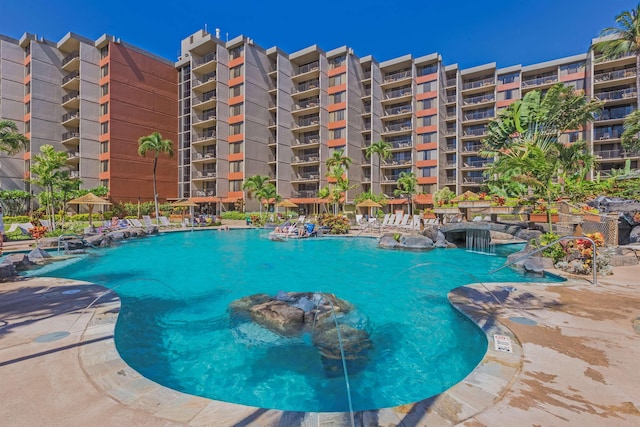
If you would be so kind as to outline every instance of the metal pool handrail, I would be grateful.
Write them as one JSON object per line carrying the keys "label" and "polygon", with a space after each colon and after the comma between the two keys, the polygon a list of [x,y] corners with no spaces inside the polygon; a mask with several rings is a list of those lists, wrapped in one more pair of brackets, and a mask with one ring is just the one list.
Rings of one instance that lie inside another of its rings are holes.
{"label": "metal pool handrail", "polygon": [[557,239],[551,243],[535,250],[520,257],[496,269],[489,271],[489,274],[492,274],[540,252],[550,247],[563,240],[574,240],[581,239],[590,241],[593,249],[592,254],[592,264],[593,280],[592,284],[597,286],[597,277],[596,254],[596,246],[595,241],[591,238],[584,236],[564,236]]}

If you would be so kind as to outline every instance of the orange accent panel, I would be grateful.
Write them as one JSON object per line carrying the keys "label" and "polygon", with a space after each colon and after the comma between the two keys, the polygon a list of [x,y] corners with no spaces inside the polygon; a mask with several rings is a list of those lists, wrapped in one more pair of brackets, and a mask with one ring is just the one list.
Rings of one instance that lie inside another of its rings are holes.
{"label": "orange accent panel", "polygon": [[496,101],[496,107],[498,108],[510,105],[511,103],[515,102],[516,99],[509,99],[507,100],[500,100]]}
{"label": "orange accent panel", "polygon": [[101,58],[99,62],[99,66],[101,67],[105,65],[110,62],[110,59],[108,55],[107,57],[103,58]]}
{"label": "orange accent panel", "polygon": [[99,175],[99,179],[101,180],[105,179],[109,179],[110,177],[110,172],[100,172]]}
{"label": "orange accent panel", "polygon": [[416,129],[416,133],[418,134],[425,133],[436,132],[437,128],[437,126],[433,125],[429,125],[431,126],[425,126],[419,127]]}
{"label": "orange accent panel", "polygon": [[228,161],[239,161],[244,159],[244,153],[230,153],[228,156]]}
{"label": "orange accent panel", "polygon": [[26,94],[28,95],[25,95],[23,99],[23,103],[26,103],[30,101],[31,99],[31,94]]}
{"label": "orange accent panel", "polygon": [[240,199],[244,198],[244,192],[242,191],[229,191],[227,195],[227,198],[230,199],[236,199],[240,198]]}
{"label": "orange accent panel", "polygon": [[431,194],[419,194],[414,197],[414,201],[416,204],[425,205],[433,204],[433,195]]}
{"label": "orange accent panel", "polygon": [[240,57],[234,59],[228,62],[228,68],[232,68],[239,65],[244,63],[244,56],[240,56]]}
{"label": "orange accent panel", "polygon": [[230,106],[244,102],[244,95],[238,95],[238,96],[230,98],[229,99],[228,103],[229,105]]}
{"label": "orange accent panel", "polygon": [[101,86],[107,83],[109,83],[110,79],[110,76],[108,75],[104,77],[101,77],[99,80],[99,85]]}
{"label": "orange accent panel", "polygon": [[574,73],[565,75],[560,77],[560,82],[563,82],[575,80],[584,79],[586,75],[584,71],[582,72]]}
{"label": "orange accent panel", "polygon": [[324,199],[312,198],[293,198],[289,199],[294,203],[299,204],[313,204],[320,203],[324,202]]}
{"label": "orange accent panel", "polygon": [[338,139],[330,140],[327,142],[327,146],[331,148],[345,146],[346,144],[346,138],[340,138]]}
{"label": "orange accent panel", "polygon": [[520,82],[516,82],[518,81],[510,83],[504,84],[502,84],[497,86],[497,90],[498,92],[506,90],[517,89],[520,87]]}
{"label": "orange accent panel", "polygon": [[25,171],[23,175],[23,179],[26,180],[30,179],[30,173],[29,171]]}
{"label": "orange accent panel", "polygon": [[229,143],[233,143],[242,142],[244,139],[244,134],[237,134],[235,135],[230,135],[227,139],[227,140]]}
{"label": "orange accent panel", "polygon": [[228,119],[228,123],[231,124],[239,123],[244,121],[244,115],[242,114],[238,114],[240,115],[233,116]]}
{"label": "orange accent panel", "polygon": [[420,168],[427,167],[437,166],[437,160],[433,159],[431,160],[422,160],[416,161],[416,166]]}
{"label": "orange accent panel", "polygon": [[242,180],[244,177],[243,172],[231,172],[229,173],[228,174],[228,179],[231,180]]}
{"label": "orange accent panel", "polygon": [[23,78],[23,84],[26,84],[30,82],[31,78],[31,74],[28,75]]}
{"label": "orange accent panel", "polygon": [[430,91],[432,92],[427,92],[419,94],[416,95],[416,99],[419,100],[429,99],[437,97],[437,91]]}
{"label": "orange accent panel", "polygon": [[418,144],[416,146],[416,150],[418,151],[422,151],[433,150],[438,148],[438,146],[437,142],[430,142],[432,143],[428,143]]}
{"label": "orange accent panel", "polygon": [[331,183],[335,183],[337,182],[337,178],[333,177],[327,177],[327,182]]}
{"label": "orange accent panel", "polygon": [[243,77],[242,75],[231,79],[229,79],[228,84],[229,87],[235,86],[244,82],[244,75]]}
{"label": "orange accent panel", "polygon": [[437,73],[433,73],[431,74],[430,74],[422,76],[416,78],[416,83],[418,84],[433,81],[437,80]]}
{"label": "orange accent panel", "polygon": [[426,116],[435,115],[437,114],[437,108],[428,108],[430,109],[421,110],[416,113],[417,118],[418,117],[422,117]]}
{"label": "orange accent panel", "polygon": [[346,91],[346,82],[345,84],[341,84],[336,86],[330,87],[328,88],[327,92],[328,94],[332,94],[337,93],[342,91]]}
{"label": "orange accent panel", "polygon": [[100,153],[99,156],[99,160],[101,161],[105,160],[109,160],[110,158],[110,153],[106,152],[108,153]]}
{"label": "orange accent panel", "polygon": [[344,66],[337,67],[333,69],[330,69],[327,74],[329,78],[330,77],[335,76],[344,73],[346,73],[346,65],[342,65]]}
{"label": "orange accent panel", "polygon": [[25,152],[23,155],[23,160],[30,160],[31,158],[31,152],[29,151],[30,152]]}
{"label": "orange accent panel", "polygon": [[418,184],[433,184],[437,183],[437,177],[418,177],[417,180]]}
{"label": "orange accent panel", "polygon": [[332,112],[337,111],[342,109],[346,109],[346,102],[342,102],[340,103],[332,104],[327,107],[328,112]]}
{"label": "orange accent panel", "polygon": [[108,94],[99,98],[99,101],[98,99],[99,104],[102,104],[109,101],[110,99],[109,94]]}
{"label": "orange accent panel", "polygon": [[111,140],[110,139],[110,134],[108,133],[106,134],[99,135],[99,142],[103,142]]}
{"label": "orange accent panel", "polygon": [[219,202],[221,198],[215,197],[210,197],[192,197],[188,199],[190,201],[196,203],[212,203]]}
{"label": "orange accent panel", "polygon": [[29,54],[24,60],[24,65],[26,66],[31,60],[31,54]]}
{"label": "orange accent panel", "polygon": [[328,125],[328,129],[333,129],[342,128],[346,127],[346,120],[338,120],[340,121],[329,122]]}
{"label": "orange accent panel", "polygon": [[23,121],[25,122],[30,120],[31,116],[31,114],[30,113],[26,113],[24,116]]}

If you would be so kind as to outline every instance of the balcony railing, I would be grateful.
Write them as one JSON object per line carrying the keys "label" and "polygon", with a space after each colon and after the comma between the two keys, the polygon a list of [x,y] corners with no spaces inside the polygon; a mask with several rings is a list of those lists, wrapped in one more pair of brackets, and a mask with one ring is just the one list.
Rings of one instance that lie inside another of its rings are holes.
{"label": "balcony railing", "polygon": [[79,138],[80,136],[80,135],[79,131],[70,131],[62,134],[61,141],[63,141],[74,138]]}
{"label": "balcony railing", "polygon": [[208,131],[198,135],[196,140],[199,141],[215,138],[216,138],[216,132],[214,131]]}
{"label": "balcony railing", "polygon": [[446,129],[445,131],[445,135],[450,136],[454,136],[458,133],[457,132],[455,128],[453,129]]}
{"label": "balcony railing", "polygon": [[79,94],[79,92],[78,91],[74,91],[69,93],[62,98],[62,103],[65,103],[73,99],[78,98]]}
{"label": "balcony railing", "polygon": [[486,111],[484,112],[479,112],[464,114],[464,120],[478,120],[487,119],[495,117],[495,112],[493,111]]}
{"label": "balcony railing", "polygon": [[319,82],[320,81],[317,80],[313,81],[302,83],[298,85],[294,89],[294,93],[297,93],[306,91],[318,88],[319,86]]}
{"label": "balcony railing", "polygon": [[620,127],[610,128],[609,129],[597,130],[595,131],[594,136],[596,140],[603,140],[616,139],[620,138],[624,130],[621,125]]}
{"label": "balcony railing", "polygon": [[485,79],[467,82],[463,83],[463,85],[462,89],[465,90],[476,88],[493,85],[495,84],[495,79],[493,78],[485,78]]}
{"label": "balcony railing", "polygon": [[594,113],[594,120],[597,121],[614,120],[623,119],[629,114],[635,110],[630,106],[622,109],[610,110],[605,110],[599,113]]}
{"label": "balcony railing", "polygon": [[216,111],[211,111],[213,112],[205,113],[207,114],[194,115],[194,122],[201,122],[216,119]]}
{"label": "balcony railing", "polygon": [[472,177],[466,176],[468,177],[463,177],[463,183],[466,184],[480,184],[485,183],[487,179],[484,177],[470,176]]}
{"label": "balcony railing", "polygon": [[311,136],[307,136],[302,138],[296,139],[293,140],[294,145],[301,145],[318,144],[319,142],[319,135],[315,135]]}
{"label": "balcony railing", "polygon": [[317,196],[317,194],[318,190],[297,190],[299,191],[294,191],[291,193],[291,197],[309,198],[313,198]]}
{"label": "balcony railing", "polygon": [[447,79],[446,82],[446,86],[448,87],[457,85],[456,84],[456,79],[454,78],[450,79]]}
{"label": "balcony railing", "polygon": [[193,82],[193,86],[196,86],[204,84],[210,81],[212,81],[216,79],[216,72],[214,71],[215,72],[210,72],[204,75],[199,79],[195,79]]}
{"label": "balcony railing", "polygon": [[491,102],[495,100],[495,95],[493,94],[485,94],[483,95],[465,98],[463,100],[463,104],[466,105],[473,105],[482,103],[487,102]]}
{"label": "balcony railing", "polygon": [[598,157],[604,159],[620,158],[624,158],[627,154],[628,153],[624,150],[620,149],[615,149],[611,150],[595,150],[593,154]]}
{"label": "balcony railing", "polygon": [[77,51],[75,51],[65,57],[62,61],[62,66],[63,66],[70,62],[74,59],[79,57],[79,52]]}
{"label": "balcony railing", "polygon": [[197,67],[216,60],[216,53],[209,53],[203,57],[194,61],[194,67]]}
{"label": "balcony railing", "polygon": [[382,163],[383,166],[400,166],[411,165],[413,162],[411,158],[394,158],[387,160],[383,160]]}
{"label": "balcony railing", "polygon": [[466,168],[485,168],[490,166],[493,162],[492,160],[476,160],[478,161],[473,161],[463,162],[463,167]]}
{"label": "balcony railing", "polygon": [[556,75],[548,75],[550,76],[546,76],[532,79],[526,79],[522,81],[522,86],[524,87],[535,86],[554,83],[558,82],[558,76]]}
{"label": "balcony railing", "polygon": [[69,151],[68,153],[67,151],[67,156],[69,159],[74,158],[80,157],[80,153],[77,151]]}
{"label": "balcony railing", "polygon": [[308,154],[310,155],[300,156],[292,156],[291,161],[291,163],[299,163],[314,162],[318,162],[319,160],[319,154]]}
{"label": "balcony railing", "polygon": [[456,149],[456,145],[454,144],[448,144],[445,146],[445,150],[448,151],[455,151]]}
{"label": "balcony railing", "polygon": [[64,122],[68,121],[72,119],[79,118],[79,111],[73,111],[75,112],[70,112],[63,115],[62,118],[62,122]]}
{"label": "balcony railing", "polygon": [[363,73],[363,75],[362,79],[365,80],[370,79],[371,77],[371,71],[367,71]]}
{"label": "balcony railing", "polygon": [[477,152],[481,150],[483,146],[482,144],[469,144],[471,145],[467,145],[463,146],[463,151],[466,152]]}
{"label": "balcony railing", "polygon": [[596,83],[613,80],[624,78],[632,77],[636,77],[636,68],[629,69],[619,70],[615,71],[597,74],[594,75],[594,79]]}
{"label": "balcony railing", "polygon": [[192,176],[194,178],[215,178],[216,176],[216,170],[214,169],[204,169],[201,171],[197,170],[193,171]]}
{"label": "balcony railing", "polygon": [[207,189],[205,190],[197,190],[196,192],[196,196],[199,197],[211,197],[216,196],[216,190],[214,189]]}
{"label": "balcony railing", "polygon": [[385,90],[384,95],[385,99],[391,99],[410,95],[413,93],[412,92],[411,88],[401,88],[403,89],[398,89],[386,91]]}
{"label": "balcony railing", "polygon": [[412,109],[411,105],[401,105],[403,106],[398,106],[390,108],[386,108],[385,111],[385,115],[392,115],[408,113],[412,112]]}
{"label": "balcony railing", "polygon": [[296,110],[309,108],[318,106],[319,104],[319,98],[315,98],[313,99],[309,99],[300,101],[300,102],[293,105],[293,109]]}
{"label": "balcony railing", "polygon": [[79,178],[80,176],[80,171],[70,171],[69,174],[70,177],[73,178]]}
{"label": "balcony railing", "polygon": [[66,76],[62,79],[62,85],[63,85],[72,80],[80,76],[78,71],[74,71]]}
{"label": "balcony railing", "polygon": [[390,144],[392,149],[395,149],[408,148],[412,147],[412,142],[410,138],[407,139],[395,141],[388,141],[389,145]]}
{"label": "balcony railing", "polygon": [[305,180],[314,181],[319,180],[320,176],[318,172],[310,172],[306,173],[302,173],[294,174],[292,176],[292,180],[296,181],[300,181]]}
{"label": "balcony railing", "polygon": [[202,152],[194,152],[192,155],[192,160],[212,159],[216,158],[216,151],[214,150],[208,150],[201,153]]}
{"label": "balcony railing", "polygon": [[594,57],[595,62],[598,63],[612,61],[632,56],[635,54],[633,53],[620,53],[622,54],[614,55],[608,58],[601,54]]}
{"label": "balcony railing", "polygon": [[404,79],[412,77],[411,70],[402,70],[404,71],[394,72],[396,73],[387,74],[384,79],[384,82],[387,83],[393,82]]}
{"label": "balcony railing", "polygon": [[298,67],[298,69],[296,75],[302,74],[319,69],[319,61],[314,61],[314,62],[303,65]]}
{"label": "balcony railing", "polygon": [[293,127],[296,128],[308,126],[317,125],[319,124],[319,117],[310,117],[312,118],[299,119],[298,121],[294,122],[293,123]]}
{"label": "balcony railing", "polygon": [[617,90],[611,91],[606,91],[595,93],[595,97],[599,100],[603,101],[608,100],[615,100],[620,99],[631,98],[636,97],[637,93],[636,88],[628,88],[626,89]]}
{"label": "balcony railing", "polygon": [[446,97],[446,102],[449,103],[455,103],[457,100],[457,95],[450,95]]}
{"label": "balcony railing", "polygon": [[385,126],[384,131],[386,132],[390,132],[403,131],[412,130],[412,126],[410,121],[405,123],[389,124]]}
{"label": "balcony railing", "polygon": [[463,136],[482,136],[486,134],[487,132],[487,128],[473,128],[471,129],[465,129],[463,134],[465,135]]}

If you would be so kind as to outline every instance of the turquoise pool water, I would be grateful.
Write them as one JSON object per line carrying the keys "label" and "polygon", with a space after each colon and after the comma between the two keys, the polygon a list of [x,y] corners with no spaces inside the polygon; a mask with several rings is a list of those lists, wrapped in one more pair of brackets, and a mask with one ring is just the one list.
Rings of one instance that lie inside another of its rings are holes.
{"label": "turquoise pool water", "polygon": [[349,410],[344,377],[340,375],[327,375],[318,352],[308,336],[285,338],[243,319],[233,319],[227,307],[233,300],[256,293],[276,294],[279,290],[333,293],[355,305],[357,311],[348,321],[369,332],[373,344],[366,363],[348,367],[354,410],[381,408],[417,401],[442,392],[464,378],[483,357],[488,342],[479,329],[451,307],[446,296],[449,290],[466,283],[482,281],[528,281],[525,277],[507,268],[490,277],[486,272],[505,263],[503,257],[471,253],[461,249],[406,252],[377,249],[375,239],[347,239],[325,238],[272,242],[261,230],[227,232],[205,231],[190,233],[172,233],[125,243],[117,247],[97,251],[76,262],[59,263],[31,274],[87,280],[113,289],[121,296],[122,307],[116,330],[116,345],[124,360],[148,378],[174,389],[219,400],[260,407],[299,411],[345,411]]}

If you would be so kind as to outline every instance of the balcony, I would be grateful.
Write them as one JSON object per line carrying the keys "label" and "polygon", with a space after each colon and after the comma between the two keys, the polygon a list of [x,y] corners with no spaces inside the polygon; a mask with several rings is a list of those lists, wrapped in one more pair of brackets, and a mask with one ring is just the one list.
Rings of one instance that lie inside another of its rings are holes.
{"label": "balcony", "polygon": [[80,171],[76,170],[73,170],[69,172],[69,177],[72,178],[80,178]]}
{"label": "balcony", "polygon": [[313,61],[313,62],[299,66],[297,70],[295,70],[293,76],[291,77],[298,77],[308,73],[310,73],[314,71],[319,71],[319,61]]}
{"label": "balcony", "polygon": [[456,151],[456,144],[446,144],[445,149],[445,151],[451,152],[452,151]]}
{"label": "balcony", "polygon": [[558,75],[551,75],[530,79],[523,79],[522,84],[523,88],[553,84],[558,82]]}
{"label": "balcony", "polygon": [[412,113],[412,107],[409,103],[408,105],[404,105],[387,108],[385,108],[384,113],[385,116],[391,116],[395,115],[408,114]]}
{"label": "balcony", "polygon": [[411,138],[406,138],[406,139],[391,141],[387,141],[391,146],[391,150],[412,148],[412,143]]}
{"label": "balcony", "polygon": [[192,179],[197,180],[214,180],[216,177],[216,170],[214,169],[204,169],[202,170],[194,170],[192,173]]}
{"label": "balcony", "polygon": [[313,135],[315,136],[310,136],[294,139],[292,142],[292,146],[296,147],[305,147],[319,144],[320,140],[318,135]]}
{"label": "balcony", "polygon": [[79,126],[79,122],[80,118],[79,111],[75,110],[77,111],[70,112],[63,115],[62,116],[62,124],[65,126],[77,128]]}
{"label": "balcony", "polygon": [[192,161],[197,162],[206,162],[215,161],[217,156],[216,155],[216,150],[214,150],[208,149],[210,150],[205,150],[202,152],[192,152]]}
{"label": "balcony", "polygon": [[385,75],[384,80],[382,83],[382,85],[393,83],[404,80],[412,78],[412,74],[410,69],[405,69],[407,70],[403,70],[391,73]]}
{"label": "balcony", "polygon": [[202,144],[206,142],[215,142],[216,138],[216,132],[214,131],[209,130],[195,135],[195,137],[193,141],[193,143],[198,144]]}
{"label": "balcony", "polygon": [[305,99],[300,101],[300,102],[293,104],[292,108],[295,112],[296,111],[317,107],[319,106],[319,98],[314,98],[312,99]]}
{"label": "balcony", "polygon": [[215,197],[216,195],[216,190],[214,189],[205,189],[201,190],[196,190],[196,196],[199,197]]}
{"label": "balcony", "polygon": [[315,126],[319,125],[319,117],[312,117],[310,118],[302,118],[292,123],[292,128],[296,129],[304,127]]}
{"label": "balcony", "polygon": [[301,173],[293,174],[290,181],[295,182],[316,181],[318,181],[320,177],[319,172],[311,172],[307,173]]}
{"label": "balcony", "polygon": [[369,87],[370,88],[365,88],[363,91],[363,96],[362,94],[361,98],[367,98],[371,96],[371,88]]}
{"label": "balcony", "polygon": [[619,139],[624,130],[622,126],[617,126],[617,127],[601,129],[596,129],[594,133],[594,140],[601,140]]}
{"label": "balcony", "polygon": [[317,197],[317,194],[318,190],[297,190],[299,191],[294,191],[291,193],[291,197],[306,198],[313,198]]}
{"label": "balcony", "polygon": [[199,78],[194,78],[192,81],[192,89],[194,92],[201,93],[207,92],[215,89],[217,83],[216,79],[217,75],[215,71],[207,73]]}
{"label": "balcony", "polygon": [[628,89],[623,89],[611,91],[604,91],[594,94],[595,98],[601,101],[608,101],[625,99],[634,98],[637,96],[637,92],[635,88],[626,88]]}
{"label": "balcony", "polygon": [[477,112],[464,114],[463,117],[465,121],[483,120],[490,119],[496,116],[494,111],[485,111],[483,112]]}
{"label": "balcony", "polygon": [[620,53],[622,54],[615,55],[609,58],[608,58],[601,54],[600,55],[596,55],[594,58],[595,63],[599,63],[615,61],[626,58],[632,57],[635,55],[632,53]]}
{"label": "balcony", "polygon": [[410,131],[412,130],[412,126],[411,121],[407,121],[409,122],[399,123],[392,123],[386,124],[382,133],[403,132]]}
{"label": "balcony", "polygon": [[463,162],[462,167],[462,169],[477,169],[486,168],[490,166],[493,162],[494,161],[486,160],[476,160],[478,161],[473,161]]}
{"label": "balcony", "polygon": [[627,69],[609,72],[595,74],[594,79],[595,83],[599,83],[627,78],[635,77],[637,73],[635,67]]}
{"label": "balcony", "polygon": [[217,96],[215,91],[210,91],[204,93],[200,96],[193,97],[193,108],[196,109],[201,110],[213,108],[216,104]]}
{"label": "balcony", "polygon": [[77,91],[79,88],[79,71],[74,71],[63,77],[61,84],[63,89],[68,90],[73,90]]}
{"label": "balcony", "polygon": [[371,75],[372,75],[370,70],[368,71],[366,71],[363,73],[362,80],[366,80],[371,79]]}
{"label": "balcony", "polygon": [[80,64],[79,55],[79,51],[75,51],[65,57],[62,61],[61,66],[63,70],[68,71],[79,70],[79,62]]}
{"label": "balcony", "polygon": [[76,164],[78,163],[80,159],[80,155],[79,151],[74,151],[68,151],[67,154],[67,159],[66,163],[69,164]]}
{"label": "balcony", "polygon": [[464,98],[463,99],[463,105],[467,106],[468,105],[475,105],[495,101],[495,95],[492,93],[488,93],[483,95]]}
{"label": "balcony", "polygon": [[200,74],[205,74],[215,70],[216,68],[216,54],[213,52],[206,55],[199,59],[194,59],[193,63],[192,72]]}
{"label": "balcony", "polygon": [[313,80],[315,81],[310,81],[299,84],[292,90],[292,95],[300,94],[315,90],[315,91],[319,90],[319,80]]}
{"label": "balcony", "polygon": [[619,149],[614,149],[612,150],[594,150],[594,151],[593,155],[600,159],[615,159],[624,158],[627,156],[627,152],[625,150]]}
{"label": "balcony", "polygon": [[457,101],[457,95],[448,95],[446,98],[446,103],[456,103]]}
{"label": "balcony", "polygon": [[456,136],[457,134],[457,130],[454,128],[447,128],[445,131],[445,135],[448,136]]}
{"label": "balcony", "polygon": [[475,153],[481,151],[483,147],[483,144],[479,143],[477,144],[467,144],[463,146],[463,152],[468,153]]}
{"label": "balcony", "polygon": [[398,99],[399,98],[408,97],[412,95],[412,91],[411,87],[407,87],[403,88],[391,90],[388,90],[384,92],[384,100]]}
{"label": "balcony", "polygon": [[192,114],[192,122],[194,127],[206,127],[210,126],[215,125],[216,119],[216,111],[204,112],[201,114]]}
{"label": "balcony", "polygon": [[486,182],[487,178],[480,176],[466,176],[468,177],[463,177],[463,185],[480,185]]}
{"label": "balcony", "polygon": [[457,81],[456,78],[450,78],[452,79],[447,79],[445,85],[446,83],[446,87],[449,87],[456,86]]}
{"label": "balcony", "polygon": [[495,80],[492,76],[491,78],[487,78],[479,80],[465,82],[462,86],[462,90],[468,90],[495,85]]}
{"label": "balcony", "polygon": [[79,107],[79,91],[73,91],[62,97],[62,105],[64,108],[73,109],[78,109]]}
{"label": "balcony", "polygon": [[319,154],[317,153],[315,154],[310,154],[302,156],[292,156],[291,160],[291,164],[310,163],[319,162]]}
{"label": "balcony", "polygon": [[383,160],[381,163],[381,167],[384,168],[393,168],[409,166],[413,164],[413,162],[411,158],[397,158],[393,159],[393,158],[389,160]]}
{"label": "balcony", "polygon": [[78,128],[76,130],[63,133],[61,139],[61,143],[67,145],[74,146],[79,144],[80,137],[80,133]]}

